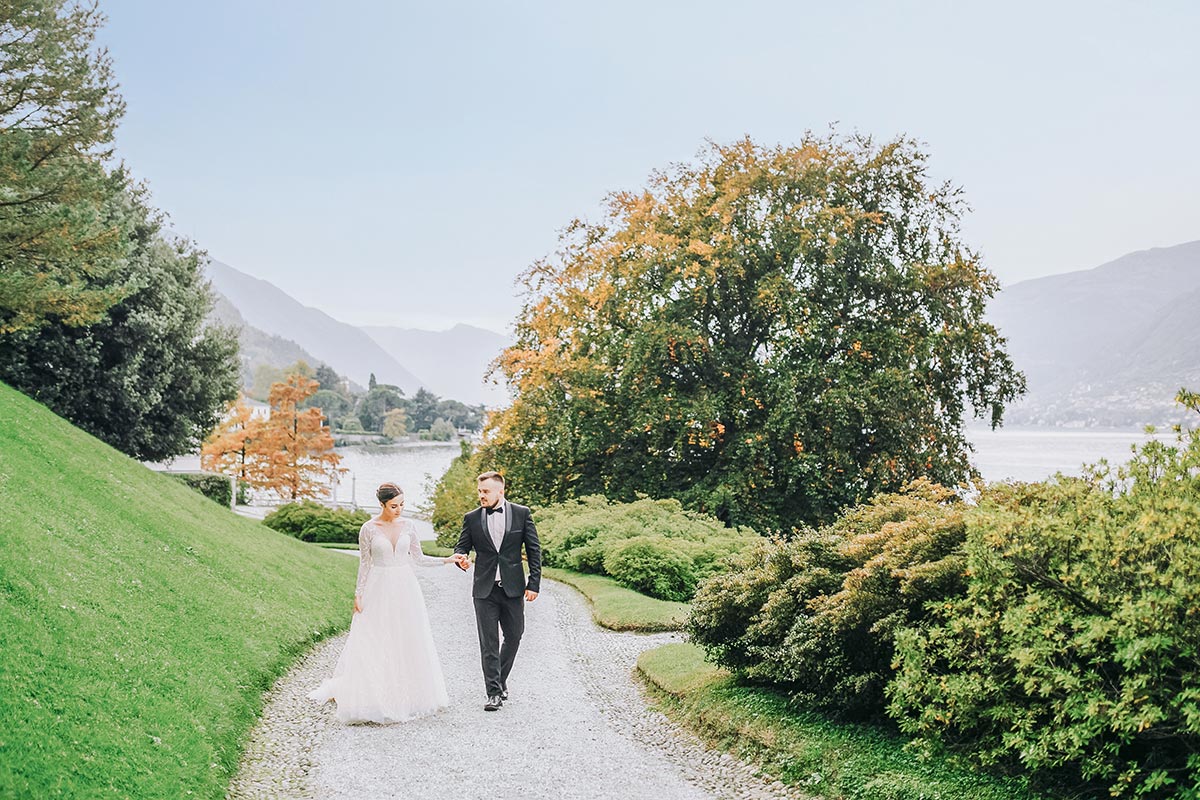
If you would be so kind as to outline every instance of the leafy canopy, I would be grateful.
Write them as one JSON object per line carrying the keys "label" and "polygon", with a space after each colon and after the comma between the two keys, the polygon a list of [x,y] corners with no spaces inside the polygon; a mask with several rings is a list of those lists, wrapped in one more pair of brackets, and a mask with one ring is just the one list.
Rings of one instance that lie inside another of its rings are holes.
{"label": "leafy canopy", "polygon": [[104,19],[94,4],[56,0],[10,0],[0,5],[0,265],[0,332],[30,329],[52,315],[61,323],[73,325],[93,322],[124,293],[118,284],[96,281],[119,267],[128,249],[127,231],[105,211],[128,185],[124,172],[105,169],[116,125],[124,110],[105,49],[95,47],[94,38]]}
{"label": "leafy canopy", "polygon": [[925,154],[908,138],[877,144],[869,138],[808,135],[796,146],[763,147],[748,140],[708,147],[698,161],[655,173],[644,191],[613,193],[599,222],[571,222],[554,257],[533,264],[523,278],[528,296],[516,327],[516,342],[497,363],[516,395],[511,407],[493,416],[483,457],[545,502],[593,494],[630,501],[639,493],[674,498],[729,522],[766,531],[831,520],[840,509],[923,476],[953,486],[971,475],[962,420],[971,410],[998,425],[1005,404],[1023,392],[1023,378],[1014,368],[995,329],[983,320],[985,305],[999,284],[958,236],[965,205],[957,188],[928,179]]}

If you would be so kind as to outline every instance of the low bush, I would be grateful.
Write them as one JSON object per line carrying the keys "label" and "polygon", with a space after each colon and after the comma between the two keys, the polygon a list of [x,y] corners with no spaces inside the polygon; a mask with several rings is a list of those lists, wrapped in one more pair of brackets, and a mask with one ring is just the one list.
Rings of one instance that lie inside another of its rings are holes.
{"label": "low bush", "polygon": [[460,454],[456,456],[447,470],[435,484],[431,493],[431,522],[436,532],[438,546],[451,548],[456,544],[461,533],[463,516],[471,510],[479,506],[477,496],[477,478],[481,471],[472,454],[470,442],[462,441]]}
{"label": "low bush", "polygon": [[892,711],[903,729],[925,745],[968,754],[980,763],[1044,775],[1086,797],[1200,798],[1200,432],[1192,432],[1174,446],[1150,441],[1126,466],[1114,471],[1104,465],[1088,470],[1083,478],[995,488],[967,518],[966,564],[969,580],[965,596],[949,599],[937,608],[936,623],[898,635],[898,673],[889,691]]}
{"label": "low bush", "polygon": [[273,529],[290,535],[307,542],[331,542],[356,543],[361,525],[370,518],[369,512],[325,507],[310,500],[281,506],[270,513],[263,520],[264,524]]}
{"label": "low bush", "polygon": [[684,510],[679,501],[642,499],[631,503],[611,503],[599,495],[549,506],[537,512],[536,518],[546,565],[594,574],[609,575],[625,586],[659,599],[681,601],[690,599],[699,581],[723,569],[727,558],[754,545],[760,538],[749,529],[730,529],[717,519]]}
{"label": "low bush", "polygon": [[167,476],[181,482],[217,503],[227,508],[232,506],[232,488],[230,478],[226,475],[195,473],[179,473],[165,472]]}
{"label": "low bush", "polygon": [[893,673],[895,631],[921,623],[929,617],[926,604],[964,593],[964,505],[951,490],[920,480],[901,493],[880,496],[845,513],[833,524],[786,542],[767,542],[741,555],[728,573],[702,584],[696,595],[688,625],[693,641],[705,648],[708,658],[749,680],[779,685],[805,704],[845,718],[883,717],[886,705],[885,688]]}
{"label": "low bush", "polygon": [[640,536],[625,540],[607,551],[603,559],[604,571],[625,586],[652,597],[683,602],[693,597],[696,586],[696,576],[692,558],[673,547],[671,542],[663,537]]}

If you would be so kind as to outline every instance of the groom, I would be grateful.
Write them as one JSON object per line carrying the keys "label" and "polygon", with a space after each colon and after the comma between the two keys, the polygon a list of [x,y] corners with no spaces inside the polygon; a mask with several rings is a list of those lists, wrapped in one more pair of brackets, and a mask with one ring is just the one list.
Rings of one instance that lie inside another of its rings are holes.
{"label": "groom", "polygon": [[[487,696],[486,711],[497,711],[508,697],[506,681],[511,670],[524,628],[524,602],[532,602],[539,594],[541,571],[541,548],[529,507],[508,502],[505,498],[505,479],[497,472],[486,472],[477,477],[479,508],[464,515],[462,532],[454,550],[455,563],[465,572],[471,564],[467,555],[473,548],[476,552],[476,567],[472,590]],[[529,564],[529,576],[526,582],[521,553],[522,544]],[[500,643],[499,631],[503,631],[503,647]]]}

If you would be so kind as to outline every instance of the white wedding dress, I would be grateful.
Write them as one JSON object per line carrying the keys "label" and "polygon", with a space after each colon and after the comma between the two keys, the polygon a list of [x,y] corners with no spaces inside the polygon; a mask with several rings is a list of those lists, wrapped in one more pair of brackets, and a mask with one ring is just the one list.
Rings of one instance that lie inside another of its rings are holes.
{"label": "white wedding dress", "polygon": [[[423,555],[414,527],[406,521],[383,523],[373,518],[364,523],[359,534],[360,559],[356,593],[361,599],[362,611],[353,615],[348,637],[334,669],[334,674],[307,696],[321,703],[336,698],[338,720],[345,723],[394,723],[433,713],[449,705],[447,694],[432,635],[422,593],[413,566],[444,566],[443,560]],[[394,548],[387,534],[395,534],[397,525],[400,530]]]}

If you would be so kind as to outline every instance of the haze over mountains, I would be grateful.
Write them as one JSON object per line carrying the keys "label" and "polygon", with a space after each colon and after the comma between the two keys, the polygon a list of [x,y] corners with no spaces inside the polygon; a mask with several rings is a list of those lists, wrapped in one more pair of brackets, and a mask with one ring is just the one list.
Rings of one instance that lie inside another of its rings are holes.
{"label": "haze over mountains", "polygon": [[[988,317],[1007,338],[1014,362],[1028,377],[1028,394],[1005,413],[1006,426],[1137,428],[1192,420],[1172,399],[1181,386],[1200,391],[1200,240],[1180,245],[1134,252],[1095,268],[1025,281],[1002,289],[989,308]],[[423,385],[440,396],[497,407],[508,403],[505,387],[483,382],[490,363],[508,343],[507,337],[462,323],[442,333],[391,326],[354,327],[298,302],[279,288],[219,262],[212,262],[208,273],[219,296],[216,318],[241,326],[244,367],[248,375],[259,362],[283,367],[301,358],[314,364],[324,362],[359,385],[366,385],[372,371],[380,382],[397,384],[410,395]]]}
{"label": "haze over mountains", "polygon": [[989,318],[1009,340],[1009,352],[1028,380],[1028,395],[1006,414],[1006,424],[1129,428],[1188,420],[1188,414],[1172,401],[1181,386],[1200,391],[1200,240],[1180,245],[1134,252],[1095,268],[1025,281],[1004,288],[988,309]]}
{"label": "haze over mountains", "polygon": [[305,306],[269,282],[253,277],[219,261],[211,261],[206,270],[218,299],[213,316],[221,322],[239,327],[243,354],[243,375],[252,374],[257,365],[286,366],[301,358],[314,366],[324,362],[358,385],[366,386],[373,372],[378,382],[398,385],[409,397],[423,387],[443,397],[473,404],[502,405],[508,401],[504,387],[484,384],[483,377],[489,364],[509,342],[501,334],[461,324],[446,332],[437,332],[375,326],[371,332],[337,320],[318,309]]}

